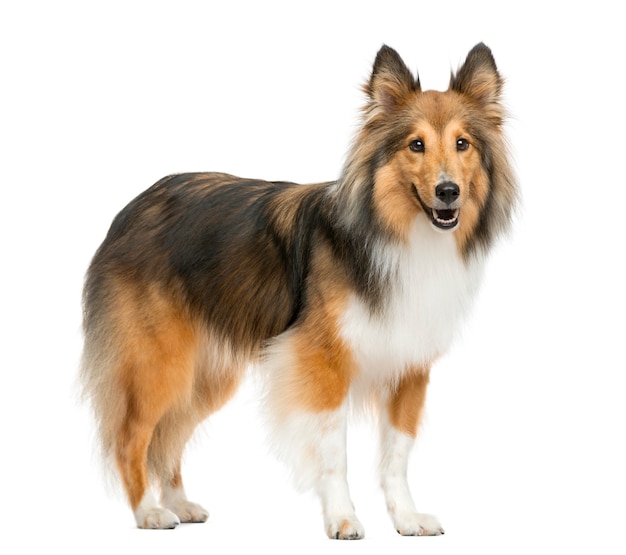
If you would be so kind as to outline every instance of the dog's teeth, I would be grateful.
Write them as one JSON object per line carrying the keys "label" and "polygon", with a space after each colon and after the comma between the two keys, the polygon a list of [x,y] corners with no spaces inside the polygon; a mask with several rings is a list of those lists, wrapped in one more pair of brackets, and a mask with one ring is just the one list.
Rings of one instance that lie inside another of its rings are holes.
{"label": "dog's teeth", "polygon": [[458,217],[459,211],[457,208],[454,213],[454,217],[450,219],[444,219],[440,217],[438,212],[434,209],[434,216],[437,222],[442,224],[444,225],[448,225],[456,221]]}

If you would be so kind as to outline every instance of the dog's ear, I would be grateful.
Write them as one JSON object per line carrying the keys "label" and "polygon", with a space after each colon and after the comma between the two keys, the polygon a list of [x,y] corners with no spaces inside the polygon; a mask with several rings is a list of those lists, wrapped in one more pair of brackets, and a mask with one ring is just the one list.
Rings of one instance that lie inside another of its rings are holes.
{"label": "dog's ear", "polygon": [[465,61],[456,74],[451,75],[450,88],[455,91],[467,96],[476,102],[482,107],[487,107],[498,103],[501,95],[503,80],[500,75],[490,49],[484,43],[479,43],[469,52]]}
{"label": "dog's ear", "polygon": [[365,85],[364,90],[373,103],[383,108],[385,112],[390,112],[404,104],[411,94],[420,90],[419,78],[416,80],[397,52],[386,45],[382,46],[376,57],[369,82]]}

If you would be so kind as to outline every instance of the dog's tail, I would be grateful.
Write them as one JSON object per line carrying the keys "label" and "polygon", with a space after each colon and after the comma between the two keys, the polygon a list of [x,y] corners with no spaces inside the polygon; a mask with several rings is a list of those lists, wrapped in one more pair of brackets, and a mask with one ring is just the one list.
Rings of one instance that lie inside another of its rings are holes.
{"label": "dog's tail", "polygon": [[102,292],[96,287],[88,273],[83,293],[83,329],[84,343],[80,366],[80,376],[81,397],[92,409],[96,426],[98,454],[108,482],[115,483],[114,462],[115,439],[117,431],[121,428],[123,418],[127,411],[126,404],[127,400],[116,372],[116,367],[120,356],[116,348],[116,334],[102,298]]}

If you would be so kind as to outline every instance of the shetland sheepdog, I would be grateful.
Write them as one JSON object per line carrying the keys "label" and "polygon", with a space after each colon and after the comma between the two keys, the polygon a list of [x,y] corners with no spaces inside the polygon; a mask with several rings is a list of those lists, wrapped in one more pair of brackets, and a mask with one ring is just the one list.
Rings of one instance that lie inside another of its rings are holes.
{"label": "shetland sheepdog", "polygon": [[[419,426],[432,363],[448,350],[479,288],[484,262],[495,240],[509,227],[517,189],[503,131],[502,80],[489,48],[480,43],[472,49],[444,92],[425,91],[394,49],[382,46],[364,89],[366,100],[361,125],[338,181],[306,185],[241,178],[221,173],[192,173],[167,176],[130,202],[115,218],[87,273],[83,296],[85,340],[81,373],[84,392],[93,407],[103,451],[120,477],[138,527],[168,529],[182,522],[204,522],[209,512],[187,498],[181,474],[181,455],[196,426],[231,398],[249,366],[257,366],[266,382],[265,398],[272,439],[301,486],[315,490],[321,502],[326,535],[338,539],[361,539],[365,532],[355,513],[346,478],[346,422],[350,405],[364,403],[375,408],[380,433],[380,481],[394,528],[402,535],[438,535],[444,532],[436,517],[417,512],[407,482],[407,460]],[[160,499],[152,492],[151,485],[159,485]]]}

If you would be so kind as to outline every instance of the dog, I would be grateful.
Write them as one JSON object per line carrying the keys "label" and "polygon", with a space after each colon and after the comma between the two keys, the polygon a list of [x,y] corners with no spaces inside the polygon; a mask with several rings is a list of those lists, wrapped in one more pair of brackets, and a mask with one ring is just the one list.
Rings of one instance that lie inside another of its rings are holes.
{"label": "dog", "polygon": [[[325,533],[333,539],[361,539],[365,532],[355,513],[346,478],[346,433],[349,408],[360,405],[374,408],[380,432],[380,478],[391,521],[400,535],[443,535],[437,518],[417,511],[407,483],[407,459],[418,430],[432,363],[448,350],[478,291],[485,262],[496,240],[510,228],[518,193],[504,132],[503,81],[489,48],[481,43],[470,51],[444,92],[425,90],[394,49],[384,45],[378,53],[364,91],[366,100],[359,129],[338,181],[306,185],[245,179],[217,172],[168,175],[129,203],[114,219],[86,274],[83,298],[85,340],[81,368],[83,390],[94,411],[103,452],[118,473],[139,528],[169,529],[183,522],[205,522],[208,511],[187,499],[180,472],[184,447],[197,425],[231,399],[249,366],[257,366],[265,380],[264,398],[272,440],[301,488],[315,490],[322,504]],[[160,485],[160,503],[151,489]]]}

